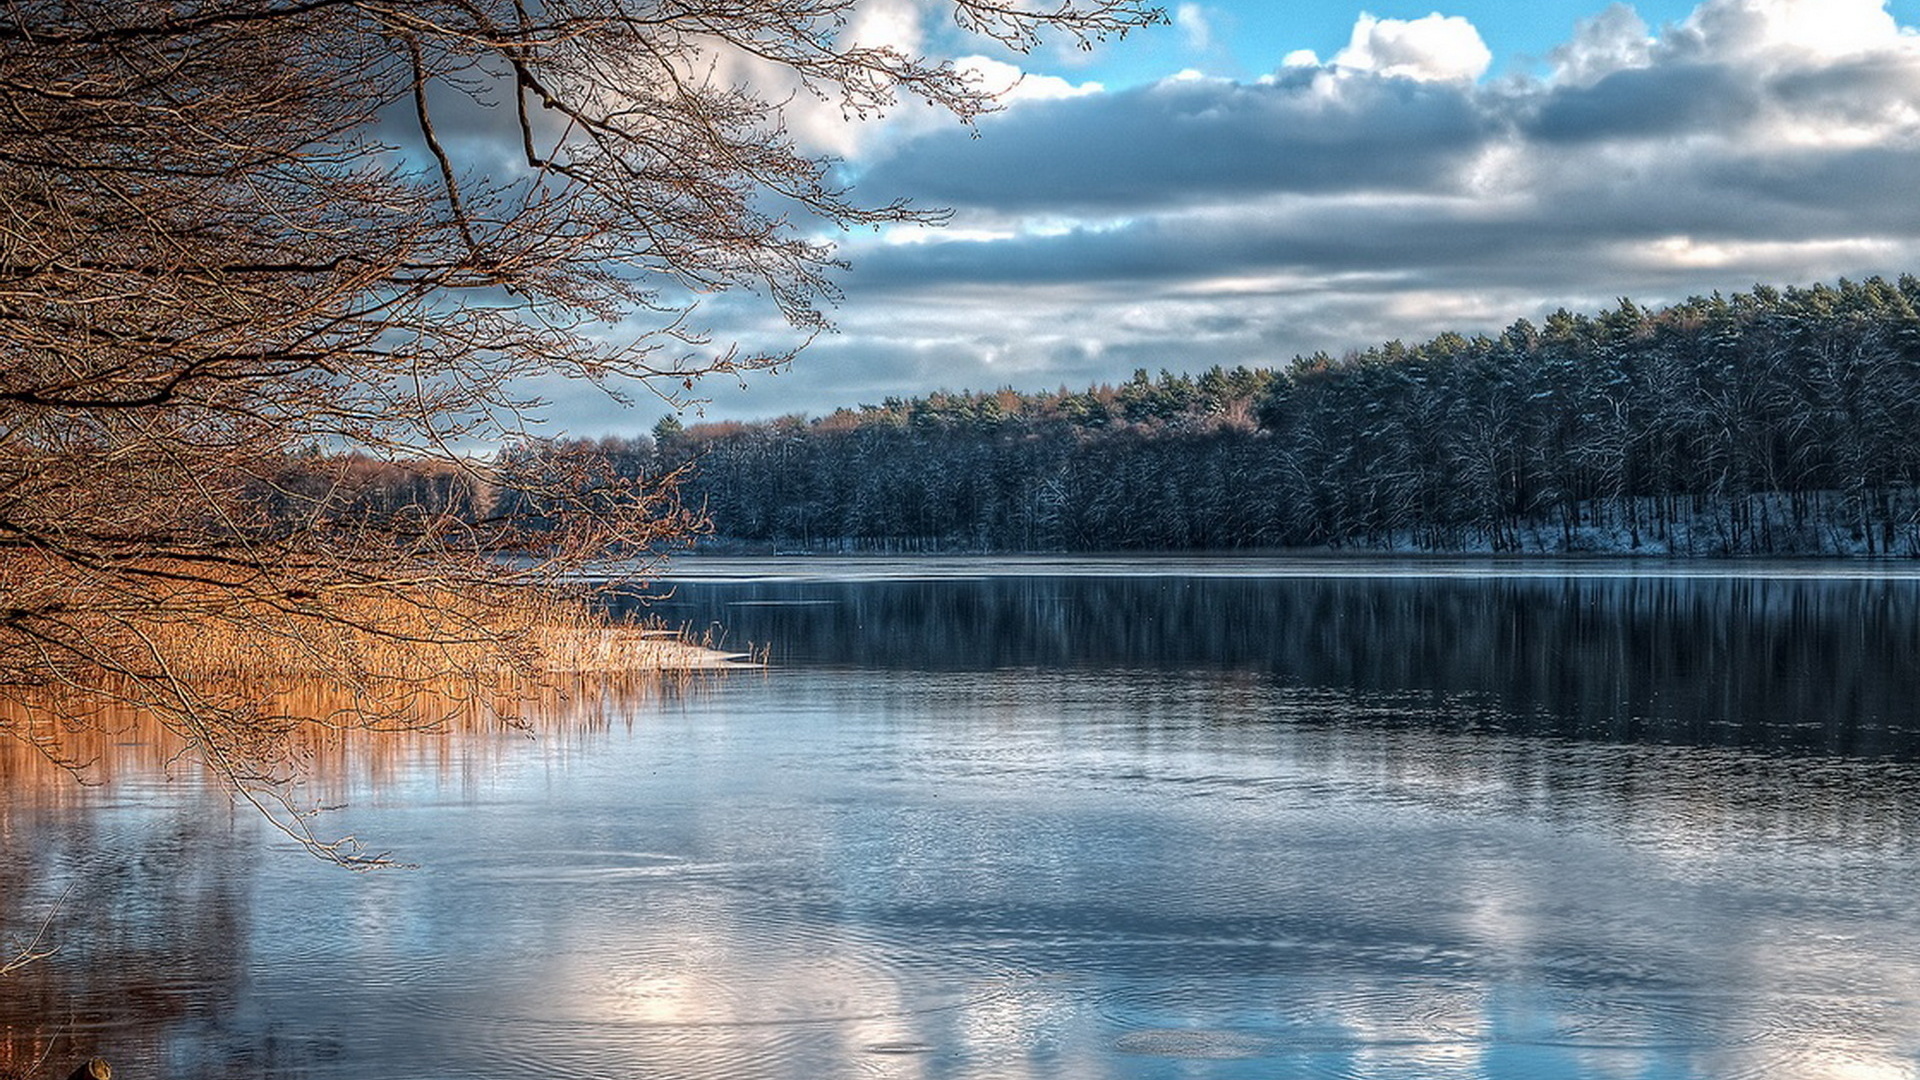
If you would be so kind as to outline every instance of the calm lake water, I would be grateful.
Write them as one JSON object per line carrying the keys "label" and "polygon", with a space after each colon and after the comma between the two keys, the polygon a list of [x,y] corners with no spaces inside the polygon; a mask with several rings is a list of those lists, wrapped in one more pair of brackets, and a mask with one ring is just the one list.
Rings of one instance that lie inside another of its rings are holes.
{"label": "calm lake water", "polygon": [[52,1063],[99,1052],[125,1077],[1193,1078],[1740,1077],[1914,1080],[1920,1068],[1920,587],[1914,575],[1747,565],[1696,570],[1436,563],[1376,566],[1165,561],[1148,566],[1027,560],[876,563],[687,561],[661,613],[769,649],[773,664],[540,735],[469,736],[382,746],[328,764],[314,784],[323,831],[356,833],[418,866],[357,876],[316,864],[176,764],[135,759],[98,787],[23,781],[0,793],[0,931],[19,938],[53,911],[54,956],[0,984],[0,1036],[17,1063],[55,1034]]}

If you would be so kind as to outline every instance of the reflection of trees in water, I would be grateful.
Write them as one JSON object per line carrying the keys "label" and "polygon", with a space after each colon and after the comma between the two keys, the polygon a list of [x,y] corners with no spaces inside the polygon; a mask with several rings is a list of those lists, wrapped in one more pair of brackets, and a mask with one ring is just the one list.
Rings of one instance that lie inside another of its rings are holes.
{"label": "reflection of trees in water", "polygon": [[682,584],[666,613],[698,623],[719,621],[734,640],[768,645],[774,660],[912,670],[987,670],[1018,667],[1251,672],[1289,686],[1331,689],[1373,701],[1446,701],[1453,722],[1578,737],[1763,746],[1902,756],[1920,753],[1919,584],[1897,581],[1729,578],[1148,578],[1004,577],[968,581]]}
{"label": "reflection of trees in water", "polygon": [[[1479,1038],[1557,1008],[1569,1024],[1622,1014],[1622,1001],[1583,988],[1625,986],[1624,1008],[1690,1006],[1686,980],[1753,963],[1761,986],[1806,958],[1779,945],[1872,923],[1871,912],[1820,896],[1822,882],[1845,879],[1869,906],[1907,896],[1920,807],[1911,766],[1489,734],[1444,717],[1464,702],[1504,723],[1490,696],[1355,689],[1351,665],[1314,684],[1284,664],[1325,650],[1319,640],[1217,660],[1146,663],[1131,632],[1104,644],[1132,666],[1072,652],[1059,667],[815,673],[791,669],[737,686],[688,718],[710,786],[598,785],[570,818],[514,817],[472,892],[420,891],[428,902],[370,930],[328,924],[279,935],[274,862],[257,857],[258,822],[208,797],[169,796],[167,813],[137,807],[149,770],[117,758],[119,788],[87,789],[0,750],[0,876],[0,928],[36,918],[70,881],[88,917],[61,930],[88,948],[38,970],[29,1001],[0,993],[0,1036],[41,1025],[7,1045],[26,1054],[57,1034],[56,1060],[107,1052],[126,1075],[169,1076],[204,1060],[215,1077],[345,1076],[370,1056],[442,1068],[553,1040],[567,1065],[607,1061],[678,1076],[830,1075],[879,1046],[968,1046],[996,1063],[1066,1040],[1054,1072],[1098,1073],[1113,1060],[1113,1028],[1089,1017],[1096,1003],[1141,1021],[1132,1050],[1203,1048],[1194,1027],[1280,1040],[1330,1017],[1384,1041],[1422,1015]],[[1433,902],[1548,896],[1560,882],[1520,891],[1527,835],[1556,853],[1563,838],[1610,837],[1740,887],[1783,865],[1796,891],[1725,889],[1727,901],[1775,905],[1721,922],[1734,943],[1682,929],[1620,936],[1621,922],[1642,910],[1605,867],[1575,867],[1601,918],[1522,925],[1433,919]],[[518,736],[327,743],[326,767],[404,793],[410,777],[528,752]],[[1871,1003],[1821,1035],[1863,1062],[1894,1042],[1902,1018],[1871,1011],[1913,980],[1905,951],[1827,945],[1814,958],[1857,957],[1843,974]],[[1326,613],[1351,621],[1397,597],[1307,582],[1288,600],[1224,606],[1228,617]],[[431,977],[301,999],[329,971],[334,947],[381,943],[347,960]],[[724,810],[729,795],[761,785],[768,762],[807,776],[773,822]],[[1139,597],[1109,581],[1096,588],[1011,590],[1071,623],[1085,608]],[[1519,953],[1566,993],[1540,1004],[1480,991]],[[910,1007],[989,972],[987,960],[1044,971],[924,1014]],[[838,1016],[870,1001],[883,1021],[760,1023],[803,1004]],[[914,630],[905,601],[891,617],[866,607],[870,638]],[[435,1026],[424,1044],[367,1021],[386,1015]],[[671,1027],[676,1017],[730,1018],[748,1027]],[[1568,823],[1541,836],[1500,826],[1515,819]],[[1181,807],[1164,818],[1141,813],[1141,791]],[[1073,645],[1047,631],[1012,643],[1032,650]],[[599,718],[544,740],[600,739]],[[1817,843],[1818,866],[1767,852]],[[987,645],[996,624],[934,640]],[[1274,628],[1250,624],[1236,637],[1250,650]],[[1753,1006],[1744,999],[1720,1012],[1732,1031]],[[1342,914],[1353,897],[1386,897],[1390,905]],[[504,861],[518,886],[485,892]],[[540,1055],[498,1069],[539,1076]],[[1466,617],[1455,613],[1420,633],[1440,635]],[[481,909],[513,915],[473,931]],[[952,1059],[904,1055],[957,1075]]]}
{"label": "reflection of trees in water", "polygon": [[1758,837],[1818,836],[1836,851],[1864,844],[1862,865],[1878,865],[1888,844],[1920,853],[1920,771],[1909,761],[1807,755],[1803,746],[1734,740],[1737,730],[1717,745],[1662,738],[1624,740],[1562,735],[1476,696],[1371,693],[1281,682],[1264,673],[1086,669],[1011,669],[986,677],[971,671],[898,672],[876,681],[855,673],[847,682],[871,698],[850,708],[890,715],[938,717],[943,742],[959,753],[958,772],[1020,777],[1032,790],[1052,790],[1080,779],[1089,765],[1075,754],[1118,752],[1099,782],[1123,788],[1165,786],[1247,807],[1285,809],[1344,791],[1368,791],[1373,805],[1399,806],[1414,820],[1467,808],[1532,821],[1569,821],[1575,830],[1642,838],[1664,849],[1729,850]]}
{"label": "reflection of trees in water", "polygon": [[130,1075],[166,1075],[161,1044],[182,1027],[217,1027],[232,1014],[244,991],[251,913],[245,876],[231,873],[237,850],[226,800],[216,794],[193,800],[141,825],[137,835],[108,831],[84,801],[61,797],[56,786],[33,786],[0,802],[0,825],[10,840],[0,855],[0,926],[15,934],[52,915],[49,939],[58,951],[9,975],[0,1004],[0,1062],[27,1066],[45,1052],[52,1066],[104,1052]]}
{"label": "reflection of trees in water", "polygon": [[195,1080],[253,1080],[302,1075],[328,1047],[292,1019],[264,1021],[247,1008],[255,935],[276,916],[255,906],[252,875],[235,866],[260,857],[255,820],[242,815],[242,836],[234,833],[235,812],[221,793],[207,790],[202,797],[171,804],[163,818],[142,822],[137,832],[103,832],[96,816],[69,805],[11,806],[10,835],[32,839],[32,847],[0,853],[0,926],[9,930],[53,912],[51,936],[59,951],[8,976],[0,997],[0,1069],[30,1066],[45,1054],[46,1067],[28,1076],[65,1076],[74,1065],[96,1054],[107,1058],[119,1076],[174,1076],[179,1048],[194,1046]]}
{"label": "reflection of trees in water", "polygon": [[[503,679],[492,695],[477,696],[458,686],[439,696],[429,687],[417,688],[406,702],[406,715],[388,728],[306,721],[289,729],[279,749],[284,758],[267,764],[293,779],[308,798],[326,803],[352,789],[366,789],[431,761],[441,772],[470,765],[481,752],[510,753],[515,743],[473,738],[511,730],[553,739],[600,730],[640,705],[696,693],[720,673],[691,671],[671,673],[587,673],[536,684]],[[11,790],[31,785],[38,800],[84,801],[85,787],[111,784],[124,777],[202,778],[205,769],[176,728],[135,707],[94,705],[83,715],[54,722],[44,702],[15,717],[0,701],[0,780]],[[254,690],[263,713],[345,718],[354,704],[352,692],[338,685],[294,682]],[[0,823],[10,809],[0,800]]]}
{"label": "reflection of trees in water", "polygon": [[[169,1076],[168,1047],[197,1043],[196,1061],[221,1063],[217,1072],[197,1071],[196,1080],[298,1076],[338,1049],[337,1040],[263,1021],[246,1007],[253,935],[273,933],[274,912],[257,910],[247,866],[263,859],[259,819],[235,807],[165,724],[135,710],[104,710],[81,723],[12,729],[0,742],[0,948],[8,958],[46,921],[51,954],[0,978],[0,1074],[65,1075],[77,1062],[97,1053],[107,1057],[122,1076]],[[438,731],[303,727],[286,744],[304,771],[303,795],[311,807],[343,803],[415,773],[451,780],[528,750],[528,733],[552,744],[593,737],[644,703],[701,692],[700,677],[676,681],[608,675],[447,713]],[[340,704],[306,686],[283,689],[292,706],[323,716]],[[142,809],[143,787],[168,784],[162,809]],[[524,720],[524,727],[505,727],[502,716]]]}

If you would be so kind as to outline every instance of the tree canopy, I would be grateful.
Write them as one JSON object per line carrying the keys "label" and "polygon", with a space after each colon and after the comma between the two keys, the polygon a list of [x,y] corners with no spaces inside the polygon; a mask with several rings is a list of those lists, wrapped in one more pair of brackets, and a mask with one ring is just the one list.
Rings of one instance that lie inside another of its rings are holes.
{"label": "tree canopy", "polygon": [[949,393],[756,424],[695,425],[627,457],[629,472],[694,464],[684,490],[708,507],[718,535],[781,548],[904,550],[1167,550],[1305,547],[1401,548],[1437,551],[1619,551],[1682,555],[1777,554],[1920,555],[1920,313],[1920,281],[1907,277],[1700,297],[1654,312],[1628,300],[1593,316],[1556,311],[1540,327],[1521,319],[1496,336],[1447,333],[1423,343],[1392,342],[1345,356],[1299,356],[1282,370],[1214,368],[1197,376],[1137,371],[1129,381],[1082,391]]}
{"label": "tree canopy", "polygon": [[[362,690],[385,675],[380,646],[408,646],[408,681],[536,662],[527,590],[547,597],[607,552],[647,553],[685,532],[664,478],[631,479],[577,454],[561,468],[513,469],[480,451],[526,435],[541,389],[562,378],[680,400],[703,374],[734,374],[789,358],[736,350],[701,327],[695,300],[716,291],[751,289],[804,334],[822,328],[836,263],[820,229],[925,218],[907,204],[864,205],[835,183],[833,163],[799,148],[782,125],[781,95],[813,95],[864,116],[914,96],[968,119],[994,102],[948,61],[861,41],[847,31],[857,0],[0,0],[0,681],[13,701],[4,723],[17,735],[48,688],[156,708],[241,786],[273,788],[277,767],[259,764],[258,733],[300,718],[264,715],[247,691],[213,692],[183,674],[210,627],[225,627],[239,651],[293,648],[330,676]],[[1024,49],[1051,31],[1087,42],[1159,19],[1138,0],[953,1],[944,6],[961,27]],[[374,497],[382,470],[413,473],[412,498]]]}

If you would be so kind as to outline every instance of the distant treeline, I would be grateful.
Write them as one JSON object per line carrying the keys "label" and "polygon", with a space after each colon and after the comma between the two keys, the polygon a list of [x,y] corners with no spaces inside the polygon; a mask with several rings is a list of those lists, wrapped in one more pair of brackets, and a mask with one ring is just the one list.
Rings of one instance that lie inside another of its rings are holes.
{"label": "distant treeline", "polygon": [[1538,327],[1523,319],[1495,337],[1446,334],[1418,346],[1395,342],[1343,357],[1300,357],[1284,370],[1214,368],[1198,375],[1138,372],[1130,382],[1080,391],[945,393],[842,410],[821,418],[659,426],[654,440],[601,440],[629,474],[691,464],[682,496],[709,512],[717,537],[793,549],[1064,551],[1305,547],[1400,547],[1427,550],[1920,554],[1920,279],[1905,277],[1693,299],[1656,312],[1626,300],[1594,317],[1558,311]]}

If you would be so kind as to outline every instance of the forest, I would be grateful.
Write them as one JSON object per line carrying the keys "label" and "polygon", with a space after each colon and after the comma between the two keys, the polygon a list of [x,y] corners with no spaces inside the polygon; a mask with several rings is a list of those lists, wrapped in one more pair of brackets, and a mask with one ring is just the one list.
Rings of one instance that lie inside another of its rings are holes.
{"label": "forest", "polygon": [[1083,390],[950,392],[842,409],[824,417],[682,425],[669,417],[648,437],[572,443],[525,456],[602,452],[630,477],[682,470],[681,500],[706,512],[715,546],[802,551],[1072,551],[1342,548],[1430,551],[1920,555],[1920,279],[1905,277],[1700,297],[1654,311],[1625,300],[1593,316],[1557,311],[1538,326],[1521,319],[1496,336],[1445,334],[1418,345],[1396,341],[1337,358],[1317,353],[1277,369],[1211,368],[1197,375],[1137,371],[1130,381]]}
{"label": "forest", "polygon": [[523,469],[557,455],[609,455],[619,475],[655,477],[681,469],[680,499],[708,515],[711,547],[800,552],[1096,552],[1326,547],[1425,552],[1617,552],[1683,555],[1920,555],[1920,280],[1904,277],[1718,295],[1651,310],[1626,300],[1594,316],[1557,311],[1539,327],[1522,319],[1496,336],[1443,335],[1422,345],[1393,342],[1343,357],[1299,356],[1283,369],[1213,368],[1196,375],[1135,373],[1126,383],[1083,390],[951,392],[842,409],[824,417],[688,425],[667,417],[649,438],[613,438],[520,451]]}

